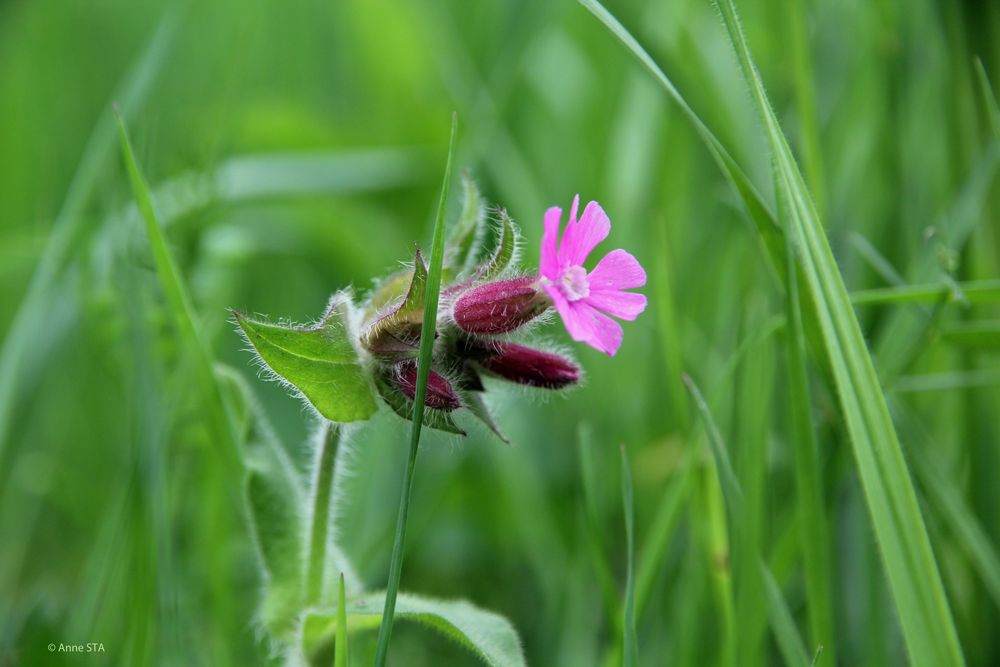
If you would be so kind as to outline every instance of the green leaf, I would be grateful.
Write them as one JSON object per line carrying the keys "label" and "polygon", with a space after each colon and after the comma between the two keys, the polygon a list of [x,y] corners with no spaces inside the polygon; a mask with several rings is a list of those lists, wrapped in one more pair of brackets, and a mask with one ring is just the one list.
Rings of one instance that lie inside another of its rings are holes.
{"label": "green leaf", "polygon": [[812,299],[839,396],[866,497],[911,662],[915,665],[947,666],[965,664],[943,586],[911,480],[868,349],[812,199],[764,89],[731,0],[720,0],[718,5],[743,74],[764,125],[772,153],[777,194],[788,217],[788,231],[794,244]]}
{"label": "green leaf", "polygon": [[348,324],[350,301],[343,293],[334,297],[320,324],[310,327],[290,327],[253,320],[233,311],[237,323],[268,369],[297,389],[324,418],[338,422],[364,421],[376,411],[376,404],[362,363],[350,339],[351,335]]}
{"label": "green leaf", "polygon": [[[480,609],[465,601],[443,601],[400,592],[397,599],[395,614],[397,618],[414,621],[434,630],[455,641],[491,667],[526,667],[518,635],[508,620],[497,614]],[[308,613],[304,620],[302,634],[303,650],[311,665],[328,665],[333,656],[336,633],[336,611],[317,611]],[[376,628],[381,622],[385,594],[381,592],[366,595],[347,604],[347,628],[351,633]]]}
{"label": "green leaf", "polygon": [[444,266],[452,277],[469,271],[474,267],[479,255],[480,248],[487,229],[486,206],[475,182],[467,170],[462,172],[462,207],[458,220],[447,240]]}
{"label": "green leaf", "polygon": [[477,277],[482,280],[490,280],[496,278],[509,268],[515,256],[519,239],[519,230],[505,209],[499,212],[500,220],[499,235],[493,256]]}
{"label": "green leaf", "polygon": [[[405,420],[411,420],[413,415],[413,401],[392,385],[381,375],[377,375],[375,379],[376,389],[390,409]],[[431,428],[464,436],[468,434],[455,423],[449,413],[440,410],[430,409],[423,412],[423,424]]]}

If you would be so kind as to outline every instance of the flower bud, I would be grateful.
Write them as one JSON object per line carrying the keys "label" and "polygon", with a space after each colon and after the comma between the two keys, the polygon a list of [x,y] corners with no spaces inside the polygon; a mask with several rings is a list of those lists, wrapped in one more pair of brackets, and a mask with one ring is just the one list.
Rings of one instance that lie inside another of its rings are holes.
{"label": "flower bud", "polygon": [[[448,380],[433,370],[430,370],[426,394],[424,403],[428,407],[445,411],[450,411],[461,407],[461,401]],[[397,363],[393,370],[393,384],[412,401],[415,397],[417,374],[417,364],[415,360],[408,360]]]}
{"label": "flower bud", "polygon": [[454,319],[459,328],[468,333],[494,335],[513,331],[545,311],[551,305],[548,297],[537,286],[537,278],[533,276],[526,276],[519,278],[486,283],[466,291],[455,303],[453,311]]}
{"label": "flower bud", "polygon": [[572,362],[559,355],[511,343],[499,343],[494,346],[496,353],[479,361],[480,365],[490,372],[510,381],[531,386],[552,389],[559,389],[578,382],[580,378],[580,369]]}

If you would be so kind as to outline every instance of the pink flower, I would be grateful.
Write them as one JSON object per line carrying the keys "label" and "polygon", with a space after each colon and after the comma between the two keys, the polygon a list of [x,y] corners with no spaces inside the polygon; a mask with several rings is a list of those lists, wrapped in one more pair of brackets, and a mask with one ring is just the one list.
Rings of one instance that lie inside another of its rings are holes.
{"label": "pink flower", "polygon": [[616,249],[605,255],[589,274],[583,265],[592,250],[609,235],[611,221],[596,201],[589,202],[578,222],[577,213],[579,198],[578,194],[573,201],[568,223],[560,241],[559,234],[562,209],[553,206],[545,213],[540,265],[541,285],[551,299],[572,338],[613,356],[621,345],[623,334],[621,326],[607,315],[632,321],[646,308],[647,300],[644,295],[623,290],[640,287],[646,284],[646,273],[634,257],[623,249]]}

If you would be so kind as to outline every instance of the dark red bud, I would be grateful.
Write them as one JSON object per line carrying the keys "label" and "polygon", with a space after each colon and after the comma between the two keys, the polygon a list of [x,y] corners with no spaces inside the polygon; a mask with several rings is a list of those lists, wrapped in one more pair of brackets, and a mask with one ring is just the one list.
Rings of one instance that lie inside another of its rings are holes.
{"label": "dark red bud", "polygon": [[494,348],[497,353],[479,362],[485,369],[507,380],[521,384],[550,389],[559,389],[578,382],[580,378],[580,369],[570,361],[558,355],[511,343],[498,343]]}
{"label": "dark red bud", "polygon": [[[424,403],[428,407],[445,411],[450,411],[461,407],[460,399],[447,379],[430,369],[426,395]],[[417,363],[413,360],[407,360],[397,364],[394,369],[393,378],[395,385],[412,401],[415,397],[417,374]]]}
{"label": "dark red bud", "polygon": [[537,286],[537,278],[533,276],[525,276],[520,278],[486,283],[468,290],[456,301],[453,312],[455,321],[459,328],[468,333],[494,335],[513,331],[548,309],[550,305],[549,299]]}

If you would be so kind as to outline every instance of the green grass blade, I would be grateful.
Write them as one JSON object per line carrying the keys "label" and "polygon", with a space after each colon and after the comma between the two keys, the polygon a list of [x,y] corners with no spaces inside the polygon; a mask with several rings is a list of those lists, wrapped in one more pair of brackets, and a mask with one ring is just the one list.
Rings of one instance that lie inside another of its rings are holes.
{"label": "green grass blade", "polygon": [[976,281],[905,285],[856,291],[851,294],[851,301],[856,305],[877,305],[910,303],[933,304],[943,302],[957,302],[965,304],[980,303],[992,303],[1000,301],[1000,280],[980,280]]}
{"label": "green grass blade", "polygon": [[210,351],[201,337],[196,324],[196,317],[183,280],[171,254],[163,231],[159,223],[151,194],[135,157],[121,113],[116,106],[115,114],[122,151],[133,192],[145,226],[161,287],[167,299],[170,315],[181,339],[193,358],[195,371],[207,401],[206,410],[211,416],[210,425],[213,430],[213,441],[219,447],[223,460],[235,470],[239,467],[238,439],[215,375]]}
{"label": "green grass blade", "polygon": [[383,667],[386,660],[401,572],[404,542],[411,487],[422,423],[435,334],[444,252],[445,226],[445,211],[450,185],[452,165],[457,131],[457,115],[453,113],[448,153],[442,187],[433,231],[431,256],[426,288],[425,303],[417,370],[409,454],[404,479],[383,613],[380,625],[375,662],[375,667]]}
{"label": "green grass blade", "polygon": [[[705,399],[692,379],[685,374],[684,381],[695,405],[703,420],[709,444],[718,473],[733,533],[742,541],[741,532],[746,511],[744,493],[732,468],[724,441]],[[757,553],[748,555],[755,560],[765,582],[769,622],[778,640],[784,658],[789,667],[802,667],[809,663],[804,644],[793,622],[791,614],[776,584],[772,587],[773,576],[765,563]]]}
{"label": "green grass blade", "polygon": [[792,59],[794,89],[799,125],[799,134],[806,174],[819,210],[825,210],[825,190],[826,180],[820,139],[818,115],[814,83],[815,77],[809,51],[809,27],[806,20],[806,0],[793,0],[786,4],[790,26],[789,30]]}
{"label": "green grass blade", "polygon": [[[18,396],[24,393],[23,378],[31,376],[24,366],[27,346],[38,341],[37,332],[45,327],[50,305],[54,300],[52,291],[61,272],[86,230],[85,209],[114,152],[115,126],[112,120],[102,113],[92,131],[53,225],[52,230],[24,297],[4,338],[0,359],[0,464],[11,423],[11,415]],[[144,101],[169,51],[178,23],[177,14],[167,13],[141,55],[116,88],[111,99],[119,99],[124,116],[133,113]]]}
{"label": "green grass blade", "polygon": [[334,667],[348,667],[349,661],[347,621],[345,586],[344,576],[342,572],[339,577],[338,600],[337,608],[336,631],[335,652]]}
{"label": "green grass blade", "polygon": [[787,207],[789,228],[812,298],[850,435],[862,483],[912,664],[942,666],[964,664],[957,634],[916,496],[870,355],[849,298],[810,195],[765,92],[731,0],[721,0],[718,5],[742,71],[764,125],[773,155],[776,185],[781,203]]}
{"label": "green grass blade", "polygon": [[776,217],[745,173],[732,157],[718,138],[697,114],[670,79],[635,38],[598,0],[577,0],[590,12],[629,50],[652,75],[672,100],[676,103],[706,146],[720,169],[743,203],[749,216],[756,226],[767,251],[773,267],[782,279],[785,268],[783,233],[777,223]]}
{"label": "green grass blade", "polygon": [[823,502],[823,489],[818,457],[818,448],[813,423],[805,346],[796,272],[791,271],[787,273],[786,310],[789,324],[786,337],[786,350],[789,381],[788,386],[794,441],[793,452],[799,513],[798,519],[805,580],[810,632],[812,644],[829,646],[828,664],[837,665],[834,649],[834,618],[829,549],[828,517]]}
{"label": "green grass blade", "polygon": [[626,535],[627,574],[623,615],[624,622],[623,647],[623,661],[624,667],[638,667],[638,642],[636,630],[635,607],[634,560],[634,517],[633,492],[631,472],[627,452],[624,445],[621,445],[621,469],[622,497],[624,512]]}

